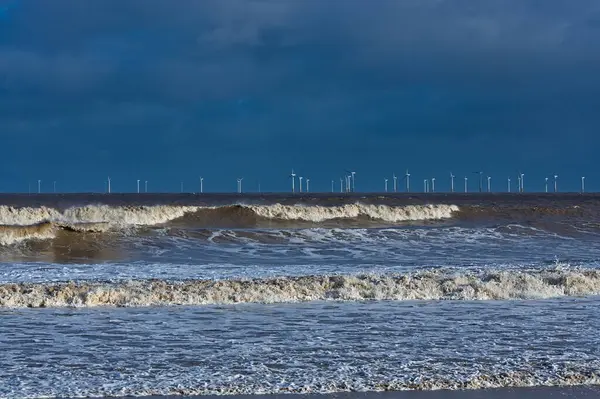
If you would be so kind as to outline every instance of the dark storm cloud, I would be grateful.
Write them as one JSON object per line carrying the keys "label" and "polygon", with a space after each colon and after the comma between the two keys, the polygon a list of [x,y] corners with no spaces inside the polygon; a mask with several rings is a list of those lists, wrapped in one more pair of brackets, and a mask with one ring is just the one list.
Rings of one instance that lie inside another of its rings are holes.
{"label": "dark storm cloud", "polygon": [[363,1],[233,1],[89,1],[57,0],[49,2],[24,0],[1,30],[0,72],[7,90],[27,90],[46,87],[55,92],[80,90],[86,94],[94,88],[102,95],[131,99],[143,95],[168,100],[195,101],[206,97],[266,93],[298,83],[310,85],[305,90],[331,86],[342,91],[364,85],[430,81],[458,78],[511,80],[583,66],[591,70],[597,66],[600,47],[599,35],[600,7],[596,1],[504,1],[378,0],[365,5]]}
{"label": "dark storm cloud", "polygon": [[176,153],[199,143],[231,146],[232,138],[258,143],[272,154],[294,142],[300,149],[311,136],[323,147],[368,148],[381,139],[391,147],[435,138],[452,146],[452,137],[463,140],[462,148],[476,149],[483,145],[511,146],[508,140],[518,137],[525,143],[547,137],[546,152],[554,146],[565,131],[583,143],[597,132],[600,82],[600,3],[596,0],[373,0],[201,0],[36,0],[0,1],[0,132],[13,137],[71,137],[83,134],[98,139],[108,136],[136,138],[131,145],[139,145],[141,137],[152,137],[159,151],[167,148]]}

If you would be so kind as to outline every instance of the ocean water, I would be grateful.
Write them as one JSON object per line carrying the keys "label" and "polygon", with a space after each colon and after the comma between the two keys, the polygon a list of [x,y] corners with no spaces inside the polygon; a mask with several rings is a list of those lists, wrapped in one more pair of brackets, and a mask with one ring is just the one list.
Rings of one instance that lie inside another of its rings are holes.
{"label": "ocean water", "polygon": [[600,195],[507,195],[308,195],[92,195],[0,196],[0,398],[229,394],[310,393],[543,386],[600,384],[600,345],[597,332],[600,326]]}

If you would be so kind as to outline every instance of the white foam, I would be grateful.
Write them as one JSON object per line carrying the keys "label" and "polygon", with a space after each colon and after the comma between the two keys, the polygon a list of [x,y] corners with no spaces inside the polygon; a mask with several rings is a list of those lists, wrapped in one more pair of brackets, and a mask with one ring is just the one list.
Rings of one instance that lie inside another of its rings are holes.
{"label": "white foam", "polygon": [[346,219],[364,216],[372,219],[395,223],[405,221],[435,220],[451,218],[453,213],[460,209],[455,205],[412,205],[393,207],[385,205],[376,205],[356,203],[337,206],[324,206],[284,205],[280,204],[266,205],[248,205],[247,207],[251,209],[259,216],[270,219],[295,220],[301,220],[315,222],[321,222],[334,219]]}
{"label": "white foam", "polygon": [[275,303],[332,300],[351,301],[376,300],[492,300],[543,299],[567,296],[600,295],[600,269],[569,269],[556,268],[529,271],[512,270],[453,273],[441,270],[418,272],[409,274],[276,277],[265,279],[205,280],[176,281],[150,280],[115,282],[78,282],[42,284],[36,283],[0,284],[0,307],[65,307],[194,305],[248,303]]}
{"label": "white foam", "polygon": [[98,223],[108,223],[115,226],[144,225],[155,225],[164,223],[181,217],[187,213],[197,211],[200,207],[172,206],[157,205],[153,206],[125,206],[113,207],[105,205],[89,205],[80,207],[72,207],[61,212],[57,209],[44,207],[35,208],[27,207],[20,208],[4,206],[0,206],[0,225],[30,225],[48,221],[67,224]]}

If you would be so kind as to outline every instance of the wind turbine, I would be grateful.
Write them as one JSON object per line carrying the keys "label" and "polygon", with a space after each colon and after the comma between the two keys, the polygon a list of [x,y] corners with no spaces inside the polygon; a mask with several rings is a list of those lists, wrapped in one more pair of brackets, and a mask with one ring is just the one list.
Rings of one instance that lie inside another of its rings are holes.
{"label": "wind turbine", "polygon": [[396,192],[397,192],[397,177],[394,172],[393,175],[393,191]]}
{"label": "wind turbine", "polygon": [[145,180],[144,190],[146,194],[148,191],[148,180]]}
{"label": "wind turbine", "polygon": [[491,176],[487,176],[487,192],[490,193],[491,191]]}
{"label": "wind turbine", "polygon": [[355,176],[356,172],[347,170],[346,172],[350,174],[349,177],[350,180],[351,178],[351,184],[349,184],[349,191],[354,192],[355,190]]}
{"label": "wind turbine", "polygon": [[521,190],[521,177],[522,176],[518,175],[518,191],[520,194]]}
{"label": "wind turbine", "polygon": [[137,179],[137,192],[139,195],[140,191],[140,179]]}
{"label": "wind turbine", "polygon": [[435,192],[435,179],[436,181],[435,177],[431,179],[431,192]]}
{"label": "wind turbine", "polygon": [[308,178],[306,178],[306,191],[307,193],[310,192],[309,183],[310,183],[310,179]]}
{"label": "wind turbine", "polygon": [[519,175],[520,189],[519,189],[522,194],[524,191],[524,173],[521,173],[520,171]]}
{"label": "wind turbine", "polygon": [[548,182],[549,178],[547,177],[545,177],[545,193],[548,193]]}
{"label": "wind turbine", "polygon": [[41,193],[41,180],[38,179],[38,194]]}
{"label": "wind turbine", "polygon": [[107,179],[107,191],[110,195],[111,191],[111,179],[109,176]]}
{"label": "wind turbine", "polygon": [[296,175],[293,169],[292,170],[290,177],[292,178],[292,193],[295,193],[295,179]]}
{"label": "wind turbine", "polygon": [[511,191],[511,179],[509,176],[507,179],[507,192],[510,193]]}
{"label": "wind turbine", "polygon": [[410,176],[411,176],[408,169],[407,169],[404,178],[405,176],[406,182],[406,192],[410,192]]}
{"label": "wind turbine", "polygon": [[203,193],[203,182],[204,178],[202,177],[200,177],[200,193]]}
{"label": "wind turbine", "polygon": [[343,193],[343,184],[344,178],[340,177],[340,193]]}
{"label": "wind turbine", "polygon": [[331,183],[331,191],[333,194],[334,190],[334,181],[332,178]]}
{"label": "wind turbine", "polygon": [[585,178],[583,175],[581,178],[581,193],[584,193],[585,191]]}
{"label": "wind turbine", "polygon": [[387,194],[388,191],[388,180],[386,177],[384,180],[384,189]]}
{"label": "wind turbine", "polygon": [[238,189],[238,193],[242,193],[242,184],[243,178],[237,178]]}
{"label": "wind turbine", "polygon": [[558,175],[555,174],[554,177],[554,192],[557,193],[558,191],[557,187],[557,183]]}
{"label": "wind turbine", "polygon": [[302,187],[302,182],[303,178],[301,175],[299,178],[299,192],[301,193],[303,192]]}
{"label": "wind turbine", "polygon": [[428,179],[424,179],[423,181],[424,187],[424,192],[427,193],[428,191]]}
{"label": "wind turbine", "polygon": [[467,193],[468,191],[468,178],[466,175],[464,178],[464,192]]}
{"label": "wind turbine", "polygon": [[454,190],[454,184],[455,174],[454,176],[452,172],[450,172],[451,186],[451,191],[453,194]]}

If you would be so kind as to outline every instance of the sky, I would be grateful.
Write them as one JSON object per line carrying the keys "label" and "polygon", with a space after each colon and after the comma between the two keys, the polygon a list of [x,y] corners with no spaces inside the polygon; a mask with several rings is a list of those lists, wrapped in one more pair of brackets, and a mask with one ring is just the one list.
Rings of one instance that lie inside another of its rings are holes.
{"label": "sky", "polygon": [[50,191],[55,180],[59,191],[103,191],[107,175],[111,177],[113,191],[136,191],[136,179],[147,180],[150,191],[179,191],[182,180],[186,191],[198,191],[199,176],[203,176],[205,191],[236,191],[238,177],[244,177],[244,190],[282,191],[291,189],[290,170],[311,179],[311,191],[327,191],[348,170],[356,171],[357,191],[383,190],[384,178],[410,170],[414,190],[423,188],[423,179],[435,177],[437,190],[447,190],[450,172],[470,179],[472,191],[478,186],[475,170],[491,176],[493,190],[505,190],[510,175],[515,189],[519,170],[526,174],[526,191],[542,190],[544,177],[558,174],[561,190],[579,190],[580,176],[585,175],[588,190],[600,190],[598,152],[600,145],[600,5],[597,0],[135,0],[0,0],[0,191],[26,191],[42,180],[42,191]]}

